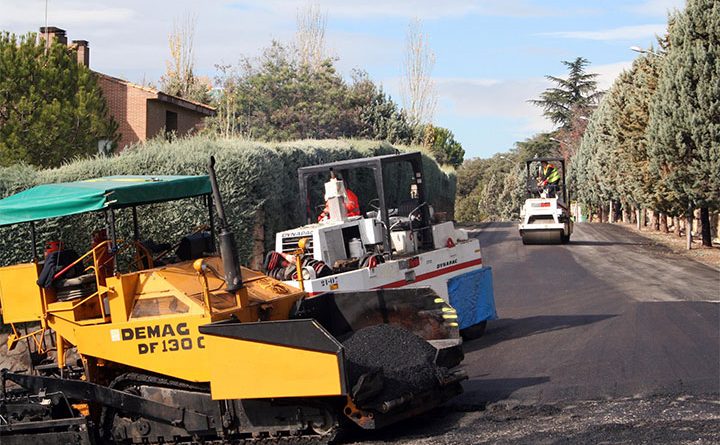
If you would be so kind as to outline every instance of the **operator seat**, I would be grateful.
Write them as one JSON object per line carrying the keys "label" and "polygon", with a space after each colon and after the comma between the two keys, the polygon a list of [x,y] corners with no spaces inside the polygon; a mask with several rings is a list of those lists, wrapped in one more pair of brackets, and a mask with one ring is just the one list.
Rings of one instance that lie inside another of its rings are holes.
{"label": "operator seat", "polygon": [[97,289],[95,273],[86,273],[81,262],[69,269],[60,277],[54,278],[57,273],[61,271],[74,262],[79,258],[78,254],[72,249],[64,249],[49,253],[45,259],[41,272],[37,281],[38,285],[46,289],[51,288],[55,290],[57,299],[63,301],[78,298],[83,298],[93,294]]}

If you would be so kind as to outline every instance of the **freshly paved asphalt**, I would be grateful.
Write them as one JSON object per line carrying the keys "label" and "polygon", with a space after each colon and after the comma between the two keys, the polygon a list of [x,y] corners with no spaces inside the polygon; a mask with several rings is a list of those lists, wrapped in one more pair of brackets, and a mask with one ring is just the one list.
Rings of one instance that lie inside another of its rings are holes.
{"label": "freshly paved asphalt", "polygon": [[523,403],[545,403],[612,398],[683,394],[720,394],[720,271],[686,258],[670,254],[624,227],[606,224],[577,224],[570,243],[566,245],[523,245],[514,223],[495,223],[472,232],[481,242],[484,263],[493,268],[495,298],[499,319],[489,323],[484,337],[466,343],[464,367],[469,376],[463,395],[453,400],[450,405],[463,406],[483,405],[504,400],[514,400]]}
{"label": "freshly paved asphalt", "polygon": [[349,440],[358,443],[411,445],[544,444],[720,444],[720,271],[666,251],[624,227],[604,224],[577,224],[570,245],[522,245],[515,223],[494,223],[471,232],[480,239],[484,263],[493,268],[495,298],[499,319],[489,323],[485,336],[465,343],[464,368],[470,379],[464,383],[465,392],[444,406],[374,434],[358,435]]}

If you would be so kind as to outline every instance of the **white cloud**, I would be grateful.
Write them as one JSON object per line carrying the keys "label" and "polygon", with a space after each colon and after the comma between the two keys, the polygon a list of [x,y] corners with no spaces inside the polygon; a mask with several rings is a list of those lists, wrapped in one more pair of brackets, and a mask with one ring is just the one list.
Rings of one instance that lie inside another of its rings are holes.
{"label": "white cloud", "polygon": [[632,61],[624,61],[616,63],[590,66],[587,71],[598,74],[597,80],[598,84],[598,89],[603,90],[609,89],[616,78],[625,70],[629,70],[632,65]]}
{"label": "white cloud", "polygon": [[483,79],[472,78],[445,78],[436,80],[441,103],[448,108],[441,110],[442,113],[454,115],[465,118],[494,118],[519,119],[524,122],[520,130],[524,133],[531,133],[550,130],[552,126],[542,115],[542,110],[527,101],[539,97],[540,93],[550,85],[548,81],[542,78],[534,78],[511,80]]}
{"label": "white cloud", "polygon": [[685,4],[685,0],[647,0],[639,5],[632,6],[628,8],[631,11],[640,14],[652,16],[667,16],[668,12],[675,9],[680,10],[684,8]]}
{"label": "white cloud", "polygon": [[[90,60],[92,69],[140,83],[143,78],[156,81],[165,69],[165,61],[169,55],[167,39],[175,18],[180,18],[187,13],[193,13],[197,18],[195,40],[196,71],[212,75],[216,63],[235,63],[243,56],[254,56],[273,39],[286,40],[294,31],[294,12],[289,18],[258,9],[252,10],[227,9],[221,4],[210,4],[206,6],[194,0],[177,0],[173,2],[149,2],[142,0],[124,0],[121,7],[116,7],[114,0],[81,1],[77,0],[50,0],[48,4],[48,25],[66,29],[68,40],[78,39],[89,40],[91,49]],[[0,0],[0,29],[18,34],[37,32],[40,26],[44,26],[45,0]]]}
{"label": "white cloud", "polygon": [[403,51],[403,42],[397,39],[388,38],[383,36],[349,32],[329,31],[326,44],[328,53],[331,57],[338,57],[336,64],[341,73],[349,74],[352,69],[359,68],[369,71],[386,68],[400,70],[401,62],[398,57]]}
{"label": "white cloud", "polygon": [[[528,101],[539,97],[542,92],[554,84],[544,78],[537,78],[506,80],[475,78],[444,78],[436,79],[436,83],[443,108],[440,113],[466,118],[494,118],[519,119],[523,122],[518,129],[522,135],[552,130],[553,126],[543,115],[540,108]],[[632,66],[632,60],[615,63],[589,66],[588,72],[597,73],[598,89],[605,90],[609,88],[620,73]],[[568,73],[558,73],[557,77],[564,77]]]}
{"label": "white cloud", "polygon": [[628,26],[610,29],[594,31],[566,31],[546,33],[542,33],[541,35],[561,38],[576,39],[605,41],[614,40],[635,40],[664,34],[666,30],[666,24],[649,24],[645,25]]}
{"label": "white cloud", "polygon": [[[121,23],[131,20],[136,14],[132,9],[122,7],[104,6],[100,4],[83,2],[49,2],[48,7],[48,23],[61,23],[64,25]],[[2,12],[0,16],[0,24],[30,25],[45,24],[45,2],[35,0],[22,2],[5,0],[0,2],[0,8]]]}
{"label": "white cloud", "polygon": [[[418,18],[430,20],[448,17],[459,17],[471,15],[517,17],[540,16],[547,16],[553,13],[551,9],[546,6],[536,6],[529,0],[446,0],[442,2],[435,0],[418,0],[414,1],[400,0],[366,0],[362,2],[319,0],[320,7],[334,17],[343,17],[356,19],[369,17],[410,18]],[[274,11],[279,14],[290,14],[294,16],[298,8],[307,4],[307,0],[265,0],[260,6],[257,1],[247,0],[236,0],[227,4],[239,8],[248,9],[261,8]]]}
{"label": "white cloud", "polygon": [[469,86],[489,87],[501,83],[501,81],[497,79],[473,78],[436,78],[436,84],[441,85],[446,85],[461,84]]}

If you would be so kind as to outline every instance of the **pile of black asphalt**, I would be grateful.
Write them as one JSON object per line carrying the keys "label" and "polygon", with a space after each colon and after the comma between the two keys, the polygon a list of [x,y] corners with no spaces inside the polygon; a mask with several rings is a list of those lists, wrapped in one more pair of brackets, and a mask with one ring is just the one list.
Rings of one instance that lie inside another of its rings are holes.
{"label": "pile of black asphalt", "polygon": [[436,349],[426,341],[410,331],[393,325],[382,324],[361,329],[355,332],[343,342],[345,349],[350,385],[354,386],[363,374],[380,373],[382,378],[382,391],[372,399],[376,402],[389,401],[411,393],[418,393],[438,385],[438,376],[441,370],[434,364]]}

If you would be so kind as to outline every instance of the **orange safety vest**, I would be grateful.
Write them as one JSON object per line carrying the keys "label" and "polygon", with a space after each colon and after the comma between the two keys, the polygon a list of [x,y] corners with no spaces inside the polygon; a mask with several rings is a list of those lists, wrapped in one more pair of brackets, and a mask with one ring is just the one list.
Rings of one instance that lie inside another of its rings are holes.
{"label": "orange safety vest", "polygon": [[[347,216],[360,216],[360,211],[358,197],[351,190],[346,188],[347,199],[345,201],[345,207],[347,212]],[[322,213],[319,215],[318,220],[319,221],[323,220],[326,216],[329,217],[329,207],[327,203]]]}

